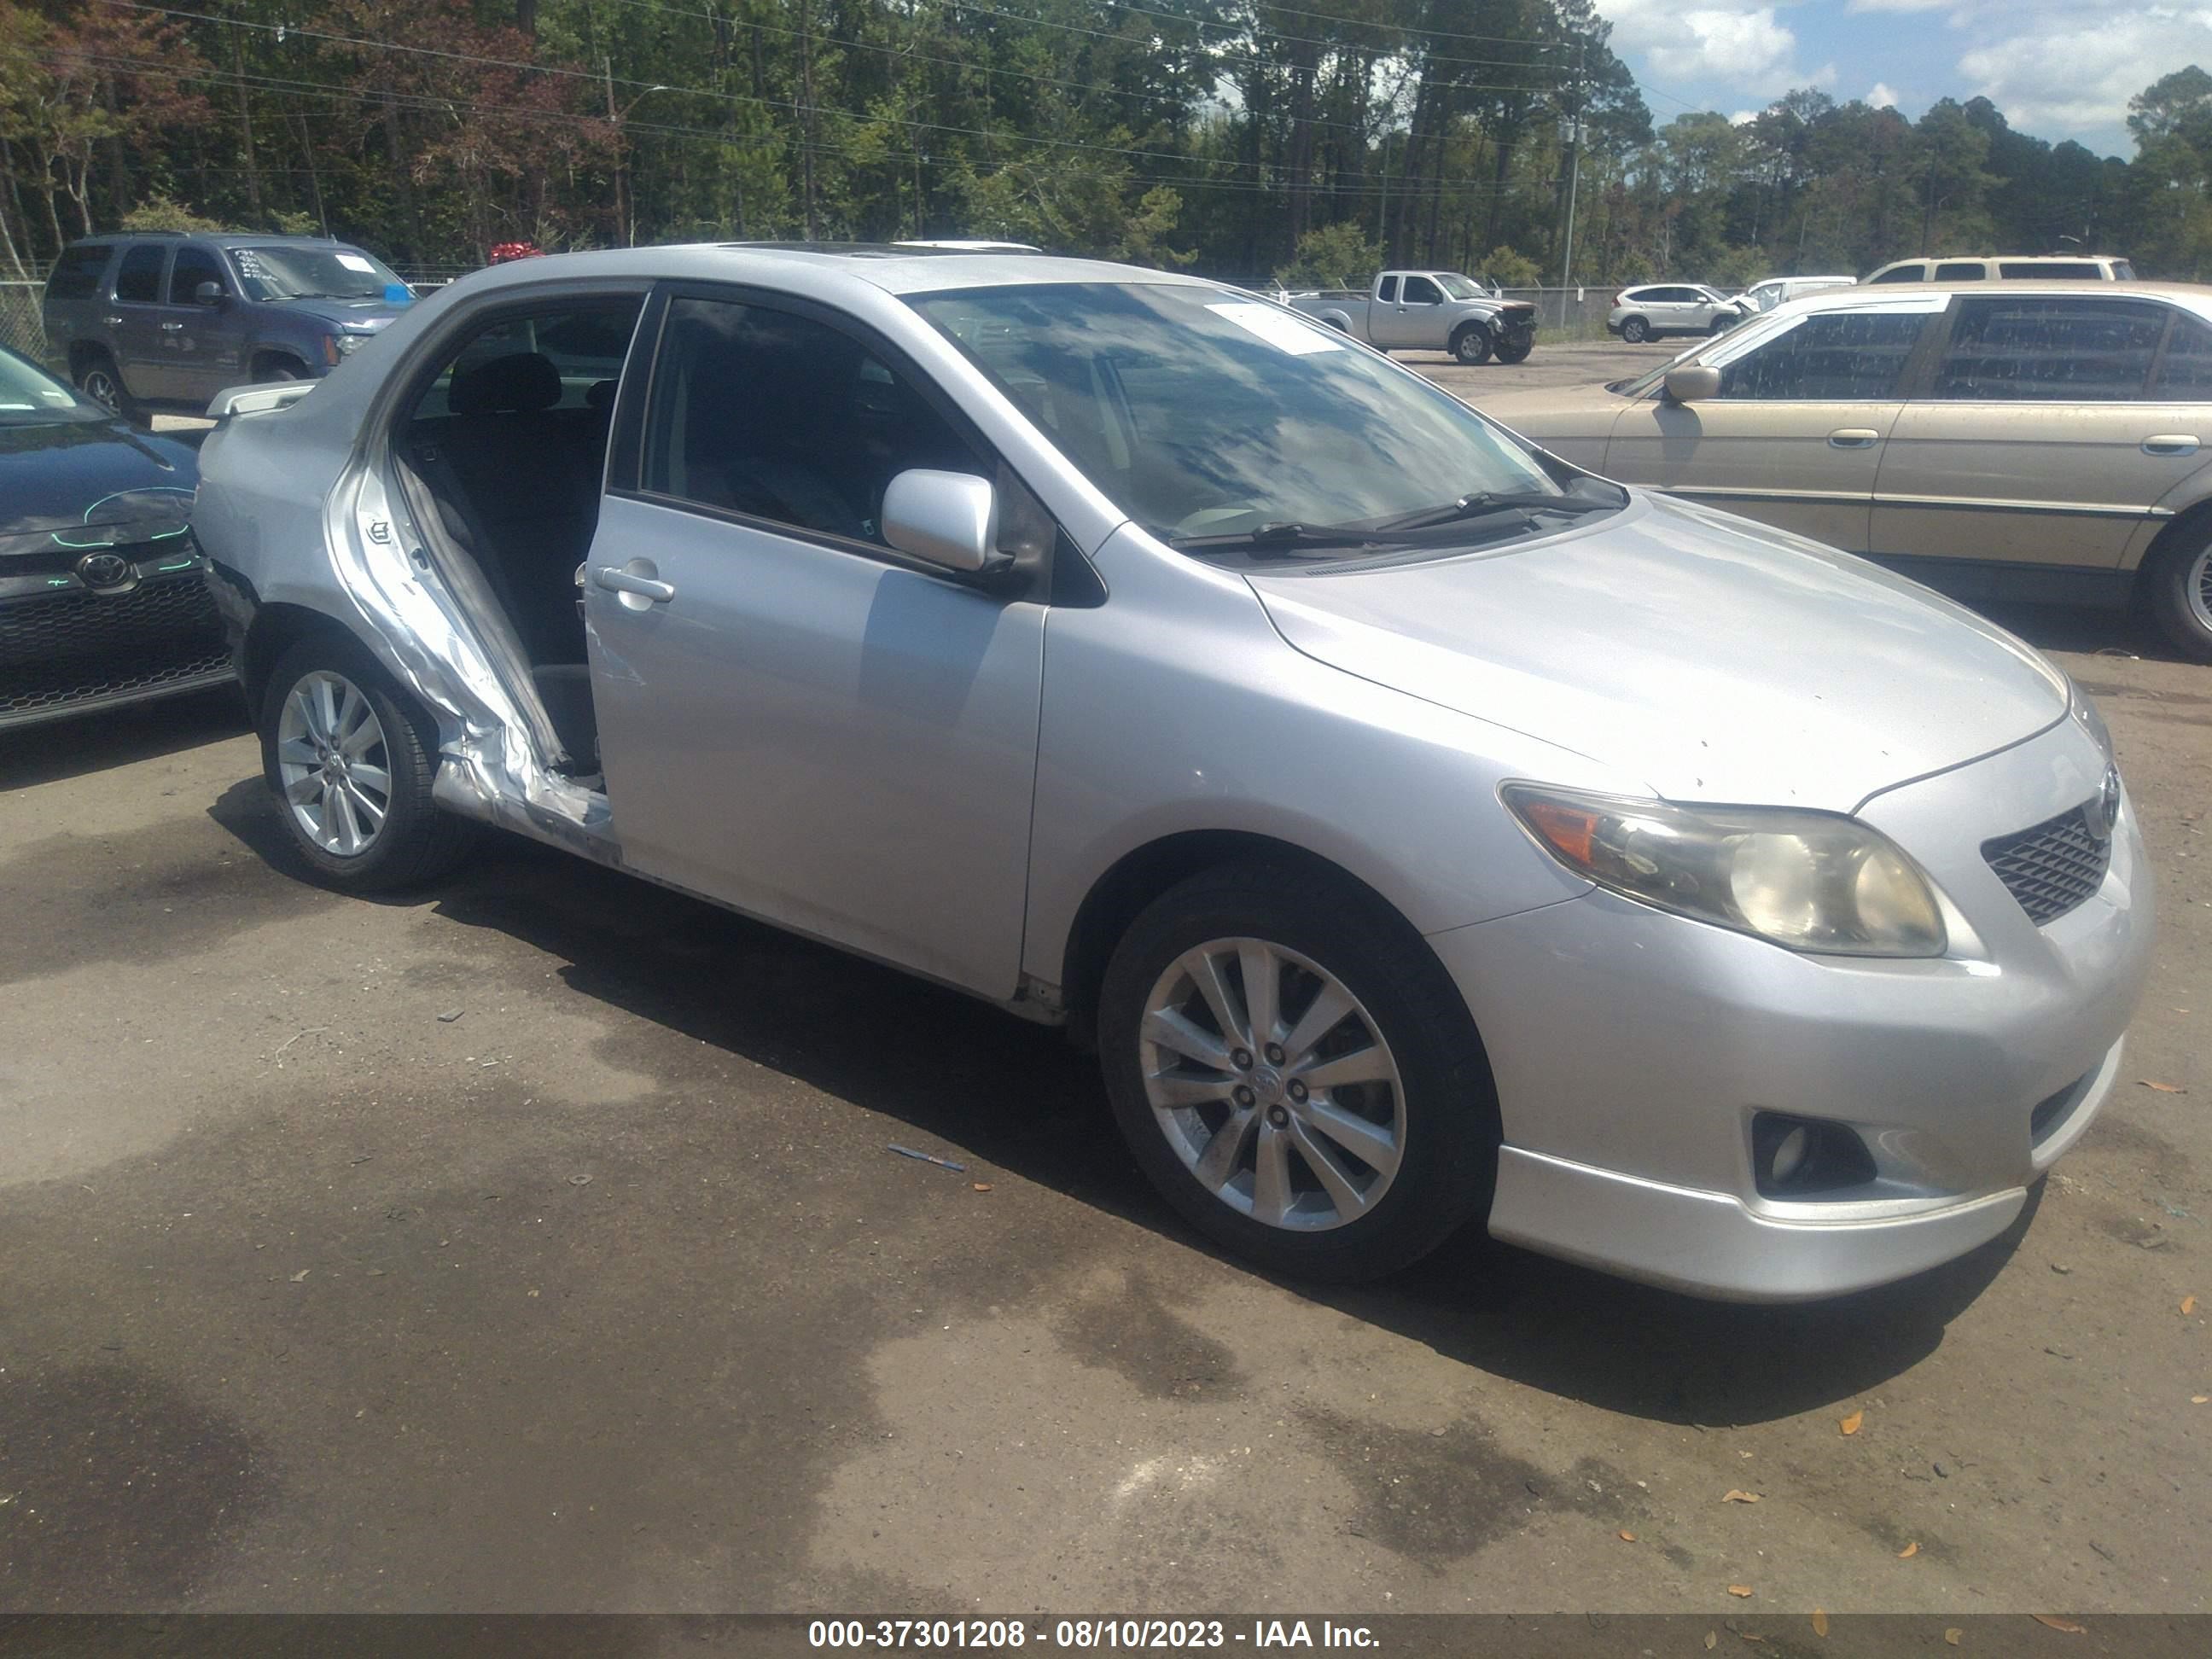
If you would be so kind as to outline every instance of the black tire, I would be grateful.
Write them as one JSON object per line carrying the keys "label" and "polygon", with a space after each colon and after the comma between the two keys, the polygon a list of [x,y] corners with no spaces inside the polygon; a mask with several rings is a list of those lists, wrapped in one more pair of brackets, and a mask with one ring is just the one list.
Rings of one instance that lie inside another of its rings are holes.
{"label": "black tire", "polygon": [[2180,653],[2197,662],[2212,663],[2212,522],[2200,522],[2156,551],[2141,576],[2151,615],[2168,641]]}
{"label": "black tire", "polygon": [[1632,316],[1623,320],[1620,331],[1621,338],[1628,343],[1640,343],[1653,337],[1648,322],[1641,317]]}
{"label": "black tire", "polygon": [[[435,723],[356,642],[332,635],[319,635],[295,644],[282,655],[270,676],[258,720],[264,775],[292,845],[322,882],[341,890],[362,892],[393,890],[426,883],[451,872],[477,841],[477,825],[439,809],[431,798],[439,750]],[[380,748],[390,787],[381,823],[360,851],[341,854],[317,842],[286,798],[278,745],[286,706],[295,688],[314,675],[334,676],[360,690],[381,730],[382,742],[357,757],[369,763]]]}
{"label": "black tire", "polygon": [[1479,366],[1489,361],[1493,352],[1493,340],[1490,331],[1479,324],[1468,324],[1456,331],[1449,343],[1450,354],[1463,366]]}
{"label": "black tire", "polygon": [[[1501,1137],[1492,1080],[1480,1039],[1462,996],[1414,929],[1366,890],[1322,868],[1288,860],[1219,867],[1190,878],[1156,900],[1132,924],[1107,965],[1097,1020],[1102,1068],[1117,1122],[1139,1166],[1175,1209],[1202,1234],[1267,1269],[1308,1279],[1348,1282],[1375,1279],[1411,1265],[1471,1220],[1487,1217]],[[1256,939],[1304,957],[1336,979],[1353,997],[1397,1064],[1405,1127],[1396,1175],[1366,1212],[1322,1231],[1298,1231],[1263,1222],[1233,1208],[1198,1178],[1171,1145],[1146,1093],[1139,1036],[1155,985],[1188,952],[1212,940]]]}
{"label": "black tire", "polygon": [[1511,335],[1499,340],[1495,348],[1496,359],[1500,364],[1515,365],[1526,360],[1533,351],[1534,340],[1532,332]]}
{"label": "black tire", "polygon": [[274,384],[295,382],[306,379],[305,368],[295,360],[279,356],[271,356],[261,359],[254,369],[253,380],[254,384]]}
{"label": "black tire", "polygon": [[103,349],[88,351],[81,361],[75,380],[76,387],[86,397],[124,419],[135,422],[143,419],[142,405],[129,394],[112,356]]}

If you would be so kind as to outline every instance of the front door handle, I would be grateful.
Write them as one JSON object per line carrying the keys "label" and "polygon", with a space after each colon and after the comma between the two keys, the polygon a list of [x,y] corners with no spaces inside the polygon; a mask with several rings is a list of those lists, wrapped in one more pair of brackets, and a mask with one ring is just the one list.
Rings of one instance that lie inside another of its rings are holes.
{"label": "front door handle", "polygon": [[[652,603],[667,603],[676,596],[676,589],[672,585],[629,568],[594,567],[592,571],[593,582],[602,589]],[[647,572],[653,568],[648,561],[637,560],[630,562],[632,565],[644,564]]]}
{"label": "front door handle", "polygon": [[2141,449],[2147,455],[2163,457],[2185,457],[2196,453],[2199,447],[2199,441],[2196,434],[2180,434],[2151,435],[2142,441]]}
{"label": "front door handle", "polygon": [[1862,449],[1872,447],[1879,442],[1881,434],[1875,430],[1862,428],[1840,428],[1831,432],[1827,441],[1832,447],[1844,449]]}
{"label": "front door handle", "polygon": [[121,315],[109,315],[102,319],[103,325],[109,326],[120,326],[125,319]]}
{"label": "front door handle", "polygon": [[185,326],[181,321],[165,321],[160,325],[163,332],[175,332],[181,331]]}

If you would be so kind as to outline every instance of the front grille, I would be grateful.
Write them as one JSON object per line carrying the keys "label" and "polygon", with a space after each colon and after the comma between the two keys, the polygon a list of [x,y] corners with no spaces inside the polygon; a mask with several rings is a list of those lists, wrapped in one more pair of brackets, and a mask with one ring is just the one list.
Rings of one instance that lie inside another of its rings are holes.
{"label": "front grille", "polygon": [[76,589],[0,604],[0,664],[9,667],[137,646],[183,635],[196,635],[219,644],[221,624],[203,578],[195,571],[179,578],[146,582],[127,593],[101,594]]}
{"label": "front grille", "polygon": [[2021,831],[1982,843],[1984,858],[2032,921],[2039,927],[2066,914],[2087,900],[2101,885],[2110,861],[2111,840],[2093,831],[2089,814],[2097,809],[2091,803]]}
{"label": "front grille", "polygon": [[58,713],[76,705],[154,695],[167,688],[222,678],[231,665],[220,621],[201,574],[194,573],[146,583],[126,593],[103,595],[78,590],[0,603],[0,723]]}

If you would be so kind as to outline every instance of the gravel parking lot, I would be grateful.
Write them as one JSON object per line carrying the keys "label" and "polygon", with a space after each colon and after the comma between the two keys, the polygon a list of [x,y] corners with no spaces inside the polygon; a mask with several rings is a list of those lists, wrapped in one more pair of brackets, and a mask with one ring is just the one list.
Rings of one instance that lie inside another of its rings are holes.
{"label": "gravel parking lot", "polygon": [[[1467,1239],[1388,1286],[1328,1292],[1266,1279],[1203,1249],[1151,1195],[1115,1138],[1093,1070],[1056,1037],[947,994],[545,850],[502,840],[441,890],[384,903],[334,897],[305,881],[262,797],[254,744],[224,694],[1,738],[0,1260],[9,1264],[0,1374],[0,1609],[1193,1611],[1201,1609],[2034,1612],[2204,1611],[2212,1498],[2212,1243],[2204,1022],[2212,1007],[2212,886],[2200,876],[2212,783],[2212,672],[2166,659],[2122,620],[2015,611],[2002,619],[2058,653],[2107,712],[2160,867],[2162,941],[2121,1095],[2007,1237],[1936,1274],[1841,1303],[1778,1310],[1704,1304]],[[1491,388],[1615,376],[1673,349],[1540,347],[1520,368],[1418,364],[1473,402]],[[964,1163],[960,1173],[890,1153],[892,1142]]]}

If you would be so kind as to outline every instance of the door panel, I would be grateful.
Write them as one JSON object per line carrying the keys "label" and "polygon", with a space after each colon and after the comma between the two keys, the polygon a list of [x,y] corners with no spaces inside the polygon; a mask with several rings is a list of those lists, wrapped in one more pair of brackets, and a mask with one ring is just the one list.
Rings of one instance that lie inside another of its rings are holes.
{"label": "door panel", "polygon": [[[165,353],[165,396],[201,403],[228,387],[247,380],[244,356],[246,327],[235,290],[213,251],[188,244],[174,251],[167,281],[167,301],[161,321]],[[194,303],[193,290],[203,281],[215,281],[225,289],[225,304],[213,307]]]}
{"label": "door panel", "polygon": [[1682,405],[1660,398],[1635,404],[1614,423],[1603,472],[1614,479],[1662,489],[1852,552],[1868,544],[1869,516],[1882,440],[1897,418],[1902,404],[1770,404],[1712,400]]}
{"label": "door panel", "polygon": [[1611,477],[1664,488],[1853,552],[1868,548],[1873,494],[1883,449],[1905,406],[1899,396],[1905,369],[1942,301],[1915,301],[1871,309],[1811,314],[1735,334],[1698,353],[1697,362],[1721,369],[1721,395],[1684,406],[1662,396],[1632,405],[1613,425],[1605,470]]}
{"label": "door panel", "polygon": [[105,314],[115,320],[109,325],[117,362],[125,388],[134,398],[157,398],[169,397],[167,373],[172,355],[164,348],[162,288],[168,249],[159,244],[140,244],[127,249],[117,270],[112,308]]}
{"label": "door panel", "polygon": [[[1018,976],[1038,726],[1044,611],[788,536],[643,501],[609,498],[592,549],[586,605],[592,690],[614,830],[627,864],[760,915],[997,998],[1012,996]],[[665,600],[603,586],[597,571],[622,568],[674,590]]]}
{"label": "door panel", "polygon": [[2153,506],[2207,463],[2203,450],[2153,453],[2148,440],[2191,434],[2212,444],[2212,408],[2179,409],[2142,405],[1930,404],[1913,404],[1902,415],[1884,453],[1872,520],[1874,550],[1882,553],[2097,568],[2116,568]]}
{"label": "door panel", "polygon": [[1388,348],[1407,348],[1435,344],[1443,297],[1441,290],[1429,277],[1408,275],[1401,279],[1398,302],[1389,306],[1376,305],[1371,329],[1379,336],[1372,343]]}
{"label": "door panel", "polygon": [[[1883,553],[2103,568],[2118,568],[2155,504],[2204,466],[2212,437],[2212,403],[2181,401],[2206,395],[2188,381],[2186,333],[2197,325],[2158,301],[2027,294],[1962,298],[1926,399],[1906,409],[1885,448],[1872,518],[1874,550]],[[2160,359],[2170,322],[2183,328]]]}

